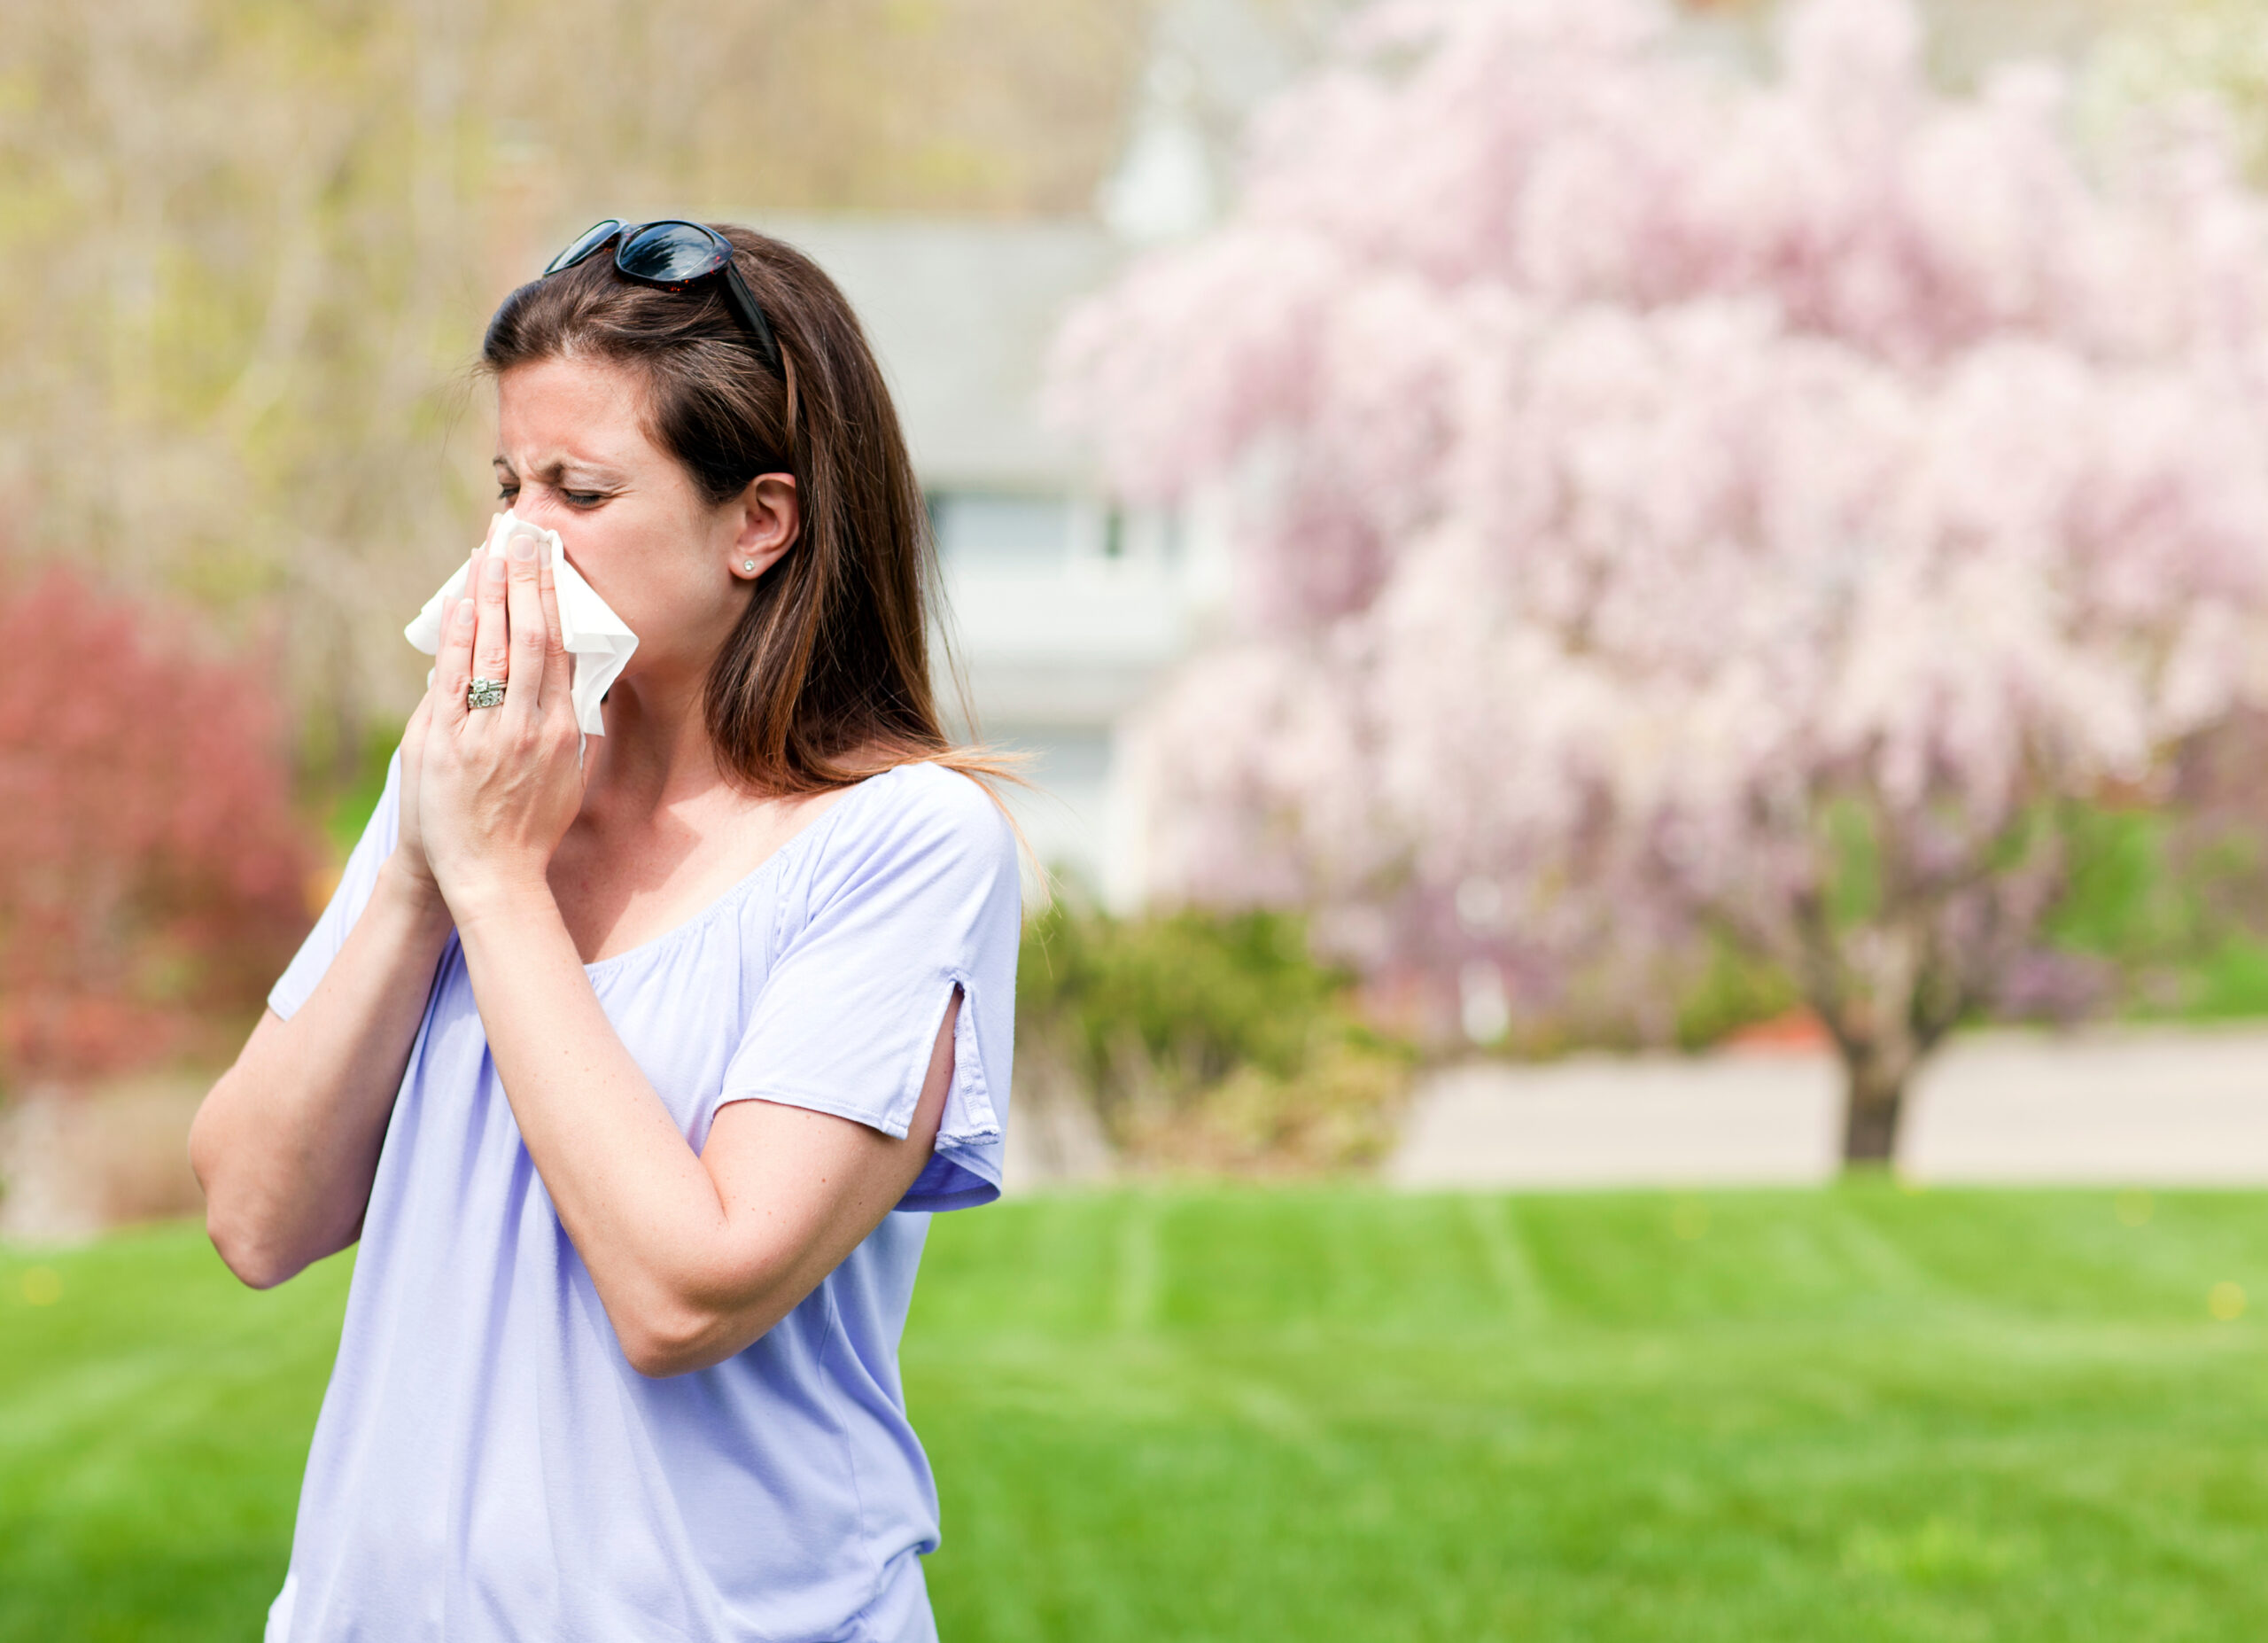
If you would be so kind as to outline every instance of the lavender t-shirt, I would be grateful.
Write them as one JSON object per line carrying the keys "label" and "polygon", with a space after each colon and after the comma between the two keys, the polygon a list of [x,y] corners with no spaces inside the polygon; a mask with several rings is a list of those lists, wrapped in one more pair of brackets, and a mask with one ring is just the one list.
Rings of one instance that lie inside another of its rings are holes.
{"label": "lavender t-shirt", "polygon": [[[695,1149],[721,1105],[757,1098],[830,1112],[897,1136],[906,1133],[952,988],[963,988],[951,1087],[934,1156],[900,1205],[811,1296],[749,1349],[713,1368],[655,1381],[632,1369],[522,1141],[493,1065],[460,947],[446,948],[390,1120],[361,1236],[338,1359],[311,1445],[287,1579],[268,1620],[268,1643],[672,1639],[898,1643],[935,1638],[918,1558],[939,1540],[934,1482],[905,1413],[896,1358],[929,1216],[997,1197],[1009,1080],[1021,898],[1012,830],[975,783],[933,765],[910,765],[863,783],[700,915],[649,944],[586,968],[609,1019]],[[398,767],[327,910],[269,1000],[288,1018],[311,994],[366,902],[398,830]]]}

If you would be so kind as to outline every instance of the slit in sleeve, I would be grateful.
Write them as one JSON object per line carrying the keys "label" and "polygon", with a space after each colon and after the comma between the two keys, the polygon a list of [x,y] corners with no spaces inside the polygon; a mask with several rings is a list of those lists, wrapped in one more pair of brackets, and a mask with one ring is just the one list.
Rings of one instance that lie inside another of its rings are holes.
{"label": "slit in sleeve", "polygon": [[990,1203],[998,1193],[1013,1053],[1014,969],[1021,929],[1021,895],[1013,839],[988,797],[965,778],[928,766],[901,770],[908,790],[859,835],[842,841],[815,884],[810,916],[786,939],[757,992],[748,1024],[710,1113],[738,1100],[758,1099],[830,1113],[898,1138],[906,1134],[918,1104],[940,1025],[956,987],[964,1000],[953,1030],[953,1068],[933,1154],[897,1207],[913,1211],[953,1209]]}

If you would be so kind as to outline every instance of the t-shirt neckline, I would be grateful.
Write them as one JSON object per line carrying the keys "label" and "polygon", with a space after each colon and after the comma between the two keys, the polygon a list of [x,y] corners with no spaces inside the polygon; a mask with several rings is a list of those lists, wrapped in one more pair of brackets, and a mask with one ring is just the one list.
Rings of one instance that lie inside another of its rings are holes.
{"label": "t-shirt neckline", "polygon": [[707,927],[745,898],[765,876],[788,861],[854,803],[859,794],[908,767],[900,764],[851,784],[838,799],[707,904],[684,920],[626,950],[585,964],[586,974],[594,981],[631,961],[649,955]]}

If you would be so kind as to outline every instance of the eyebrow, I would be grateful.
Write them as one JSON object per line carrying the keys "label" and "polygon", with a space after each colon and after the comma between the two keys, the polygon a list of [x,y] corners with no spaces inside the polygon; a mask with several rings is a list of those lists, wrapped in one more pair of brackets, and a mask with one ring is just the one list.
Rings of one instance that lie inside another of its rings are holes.
{"label": "eyebrow", "polygon": [[[618,471],[600,463],[554,458],[532,469],[532,476],[544,482],[557,485],[568,475],[595,479],[603,484],[619,483],[623,477]],[[492,457],[492,467],[509,472],[516,471],[509,459],[501,453]]]}

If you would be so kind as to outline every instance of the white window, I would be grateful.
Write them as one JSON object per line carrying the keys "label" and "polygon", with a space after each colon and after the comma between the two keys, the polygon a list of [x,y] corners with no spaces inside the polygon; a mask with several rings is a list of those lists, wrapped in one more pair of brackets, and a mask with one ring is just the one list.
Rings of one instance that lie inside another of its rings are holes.
{"label": "white window", "polygon": [[1074,542],[1074,509],[1065,496],[953,489],[930,493],[929,508],[941,559],[959,568],[975,572],[1040,572],[1060,570],[1071,560]]}

